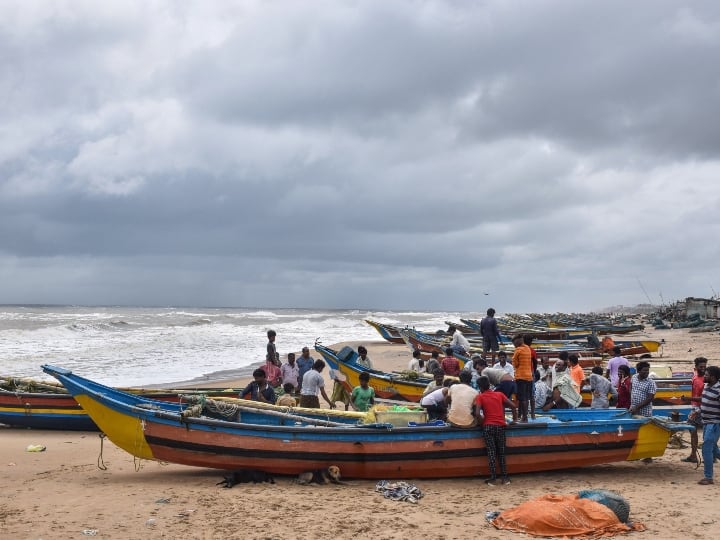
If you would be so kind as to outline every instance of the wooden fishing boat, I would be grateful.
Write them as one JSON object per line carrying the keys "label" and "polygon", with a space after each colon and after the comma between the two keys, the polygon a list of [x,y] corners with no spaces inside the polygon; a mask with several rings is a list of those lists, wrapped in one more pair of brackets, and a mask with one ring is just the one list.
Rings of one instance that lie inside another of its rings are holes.
{"label": "wooden fishing boat", "polygon": [[25,428],[94,431],[98,429],[95,424],[72,396],[66,393],[47,393],[13,392],[0,389],[0,424]]}
{"label": "wooden fishing boat", "polygon": [[369,385],[373,388],[377,397],[383,399],[400,400],[414,402],[419,402],[427,385],[431,379],[422,377],[415,380],[409,379],[400,374],[387,373],[377,370],[369,370],[354,363],[358,356],[356,351],[349,347],[345,347],[340,352],[316,343],[315,349],[332,369],[340,371],[346,378],[341,383],[350,392],[360,384],[359,377],[361,373],[366,372],[370,375]]}
{"label": "wooden fishing boat", "polygon": [[[13,427],[43,429],[94,431],[98,430],[97,426],[72,396],[60,385],[53,385],[46,382],[29,379],[18,379],[3,377],[0,381],[4,383],[0,389],[0,423]],[[181,403],[185,396],[196,393],[218,397],[237,397],[238,389],[209,389],[197,390],[193,389],[177,390],[127,389],[128,392],[167,402]]]}
{"label": "wooden fishing boat", "polygon": [[[556,359],[560,351],[578,355],[581,367],[591,367],[600,363],[603,359],[603,353],[599,342],[564,340],[537,340],[531,345],[536,352],[539,358]],[[444,350],[449,344],[448,340],[414,330],[405,328],[397,331],[411,350],[419,350],[426,355],[434,351],[444,354]],[[621,349],[621,355],[628,356],[648,355],[660,349],[662,343],[652,340],[644,340],[640,341],[621,341],[616,343]],[[500,349],[512,355],[514,348],[507,338],[500,342]],[[482,353],[482,346],[480,342],[471,340],[469,354]]]}
{"label": "wooden fishing boat", "polygon": [[[113,443],[136,457],[194,466],[231,470],[250,469],[289,475],[338,464],[344,477],[371,479],[463,477],[488,474],[487,453],[479,429],[461,429],[427,424],[409,427],[390,427],[376,424],[356,426],[319,426],[267,425],[183,416],[172,404],[146,399],[101,385],[78,376],[62,368],[46,365],[42,369],[58,379],[84,408]],[[649,418],[622,418],[563,422],[557,421],[539,422],[510,426],[507,431],[507,463],[510,474],[586,466],[662,455],[668,440],[676,425]]]}
{"label": "wooden fishing boat", "polygon": [[[374,389],[377,396],[382,399],[404,400],[414,402],[419,402],[430,379],[423,377],[414,380],[406,378],[403,374],[388,373],[377,370],[369,370],[356,364],[357,352],[349,347],[337,351],[316,343],[315,350],[320,353],[331,368],[340,371],[345,377],[343,384],[350,393],[354,387],[360,384],[359,375],[364,372],[368,373],[370,377],[369,385]],[[690,396],[690,386],[688,380],[668,379],[656,381],[658,388],[653,402],[653,406],[673,406],[682,404],[681,396]],[[581,393],[583,400],[582,405],[589,407],[591,402],[591,393],[589,388]]]}
{"label": "wooden fishing boat", "polygon": [[[405,342],[400,332],[403,328],[384,323],[367,319],[364,321],[371,326],[388,342],[396,344],[402,344]],[[448,327],[453,326],[459,330],[469,339],[476,339],[479,337],[475,330],[461,324],[450,322],[446,322]],[[447,332],[443,330],[438,330],[434,335],[442,338],[447,335]]]}
{"label": "wooden fishing boat", "polygon": [[388,324],[366,319],[365,322],[371,326],[387,341],[391,343],[402,344],[404,342],[397,328],[393,326]]}

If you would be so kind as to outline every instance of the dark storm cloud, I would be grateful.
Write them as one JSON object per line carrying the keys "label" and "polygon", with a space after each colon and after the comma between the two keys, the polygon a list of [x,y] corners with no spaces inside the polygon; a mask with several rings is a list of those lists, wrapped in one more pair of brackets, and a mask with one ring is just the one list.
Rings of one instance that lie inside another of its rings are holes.
{"label": "dark storm cloud", "polygon": [[41,302],[375,307],[484,310],[485,291],[499,310],[587,309],[646,300],[637,282],[640,276],[655,299],[707,294],[716,264],[718,228],[720,130],[713,114],[719,104],[720,8],[711,1],[682,6],[669,2],[591,3],[551,1],[520,3],[372,2],[262,3],[9,3],[0,26],[0,90],[5,104],[0,113],[0,253],[5,302]]}

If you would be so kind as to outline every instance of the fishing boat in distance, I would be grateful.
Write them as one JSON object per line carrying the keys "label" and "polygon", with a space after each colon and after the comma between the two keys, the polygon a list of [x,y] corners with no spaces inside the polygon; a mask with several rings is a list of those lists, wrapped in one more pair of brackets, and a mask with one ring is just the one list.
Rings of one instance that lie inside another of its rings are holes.
{"label": "fishing boat in distance", "polygon": [[[135,457],[193,466],[232,470],[247,469],[290,475],[333,465],[339,466],[345,478],[374,479],[468,477],[488,474],[487,452],[479,429],[463,429],[442,425],[423,424],[404,427],[381,424],[330,426],[284,425],[228,421],[204,417],[184,416],[177,406],[132,395],[80,377],[63,368],[45,365],[42,370],[58,379],[83,407],[112,442]],[[656,418],[624,417],[581,421],[551,421],[512,425],[507,429],[507,463],[510,474],[587,466],[662,455],[672,431],[684,428],[682,424],[662,422]]]}

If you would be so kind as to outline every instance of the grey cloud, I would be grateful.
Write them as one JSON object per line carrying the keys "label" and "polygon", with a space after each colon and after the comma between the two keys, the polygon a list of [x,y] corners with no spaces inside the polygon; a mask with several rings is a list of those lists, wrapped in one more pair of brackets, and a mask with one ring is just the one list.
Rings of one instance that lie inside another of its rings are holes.
{"label": "grey cloud", "polygon": [[0,91],[7,105],[0,113],[0,273],[5,301],[36,302],[378,307],[482,310],[486,291],[500,310],[586,309],[645,300],[636,278],[667,297],[700,294],[711,280],[719,250],[707,239],[717,237],[718,176],[717,75],[719,8],[709,1],[682,7],[670,2],[548,3],[318,3],[315,11],[289,3],[128,6],[122,3],[55,5],[46,13],[26,3],[12,4],[0,27],[0,56],[9,68],[0,75]]}

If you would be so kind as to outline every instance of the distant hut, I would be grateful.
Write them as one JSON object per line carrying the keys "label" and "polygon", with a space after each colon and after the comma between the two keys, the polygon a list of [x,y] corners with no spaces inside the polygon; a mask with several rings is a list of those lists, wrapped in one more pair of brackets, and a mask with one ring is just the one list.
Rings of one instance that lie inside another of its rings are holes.
{"label": "distant hut", "polygon": [[685,314],[687,318],[698,317],[702,319],[720,319],[720,300],[716,299],[707,299],[688,297],[685,301]]}

